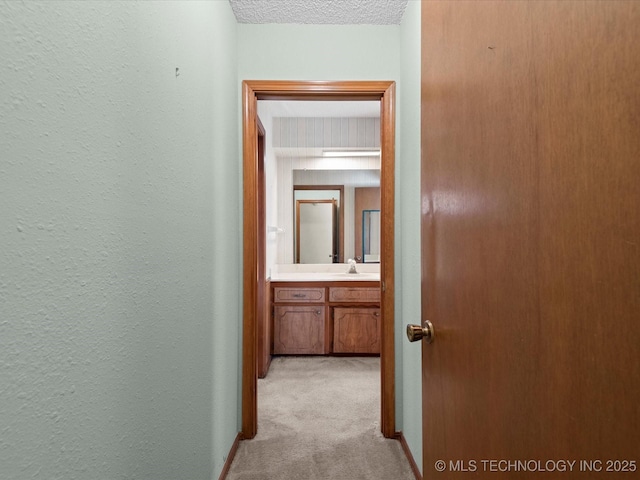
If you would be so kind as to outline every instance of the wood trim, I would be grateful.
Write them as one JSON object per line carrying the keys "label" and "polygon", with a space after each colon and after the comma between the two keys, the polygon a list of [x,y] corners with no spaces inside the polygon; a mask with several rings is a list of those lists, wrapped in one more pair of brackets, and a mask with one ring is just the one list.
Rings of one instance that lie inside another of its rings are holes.
{"label": "wood trim", "polygon": [[[296,263],[300,264],[300,255],[301,221],[300,217],[302,204],[315,204],[320,203],[332,205],[332,214],[333,216],[332,220],[334,224],[336,220],[335,215],[335,211],[336,199],[328,200],[330,199],[315,200],[299,199],[295,201],[295,211],[296,219],[295,223],[296,227],[295,248],[295,255]],[[335,234],[332,237],[332,242],[333,250],[332,255],[335,255]],[[331,263],[334,263],[333,256]]]}
{"label": "wood trim", "polygon": [[261,325],[258,325],[258,378],[264,378],[267,376],[270,366],[272,358],[271,352],[273,351],[272,339],[273,325],[273,319],[271,314],[272,310],[272,301],[270,280],[266,280],[264,286],[264,293],[265,303],[262,309],[263,321]]}
{"label": "wood trim", "polygon": [[406,440],[402,432],[396,432],[395,437],[398,441],[399,440],[403,451],[411,467],[413,473],[416,480],[423,480],[423,478],[419,468],[414,458]]}
{"label": "wood trim", "polygon": [[257,258],[257,320],[257,362],[258,378],[265,377],[270,361],[271,348],[267,342],[270,332],[268,323],[270,319],[270,312],[267,308],[269,301],[269,292],[266,277],[266,214],[265,157],[265,130],[259,116],[256,120],[258,133],[258,154],[257,158],[258,178],[258,201],[257,205],[258,211],[258,247],[256,252]]}
{"label": "wood trim", "polygon": [[385,94],[391,85],[395,86],[395,82],[385,81],[285,81],[254,80],[243,82],[251,85],[252,90],[256,93],[257,99],[267,100],[371,100],[378,101]]}
{"label": "wood trim", "polygon": [[376,100],[381,102],[381,203],[382,225],[381,242],[382,246],[381,267],[381,308],[383,316],[381,331],[381,431],[386,438],[393,438],[395,434],[395,396],[394,299],[394,223],[395,115],[395,81],[254,81],[244,80],[242,84],[243,168],[244,172],[243,191],[243,319],[242,412],[242,438],[253,438],[257,432],[257,337],[256,313],[257,287],[257,249],[258,210],[257,201],[257,139],[256,124],[258,99],[285,100]]}
{"label": "wood trim", "polygon": [[395,181],[395,83],[391,82],[383,93],[381,101],[381,251],[380,279],[381,283],[381,308],[383,321],[381,328],[381,380],[382,388],[381,397],[382,409],[381,426],[383,435],[388,438],[392,437],[395,433],[395,354],[394,331],[395,324],[394,299],[395,272],[394,267],[395,245],[395,211],[394,207]]}
{"label": "wood trim", "polygon": [[257,100],[254,90],[247,84],[243,82],[243,203],[244,207],[243,224],[243,288],[242,379],[242,432],[243,438],[253,438],[257,432],[257,275],[257,252],[258,208],[256,195],[258,190],[257,113]]}
{"label": "wood trim", "polygon": [[241,433],[238,433],[234,441],[228,454],[220,474],[217,480],[225,480],[228,473],[232,464],[234,458],[237,452],[241,438],[242,438]]}
{"label": "wood trim", "polygon": [[300,205],[299,201],[295,201],[295,236],[294,253],[295,263],[298,264],[300,263],[300,249],[299,245],[300,233]]}

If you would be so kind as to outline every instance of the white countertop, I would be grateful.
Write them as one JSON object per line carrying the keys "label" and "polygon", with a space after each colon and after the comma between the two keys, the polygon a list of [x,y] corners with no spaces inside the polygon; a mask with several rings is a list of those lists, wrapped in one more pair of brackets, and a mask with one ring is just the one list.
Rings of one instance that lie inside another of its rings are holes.
{"label": "white countertop", "polygon": [[359,263],[357,266],[358,273],[354,274],[346,273],[349,269],[349,265],[345,264],[328,264],[308,265],[310,264],[275,265],[270,268],[270,280],[274,282],[278,281],[283,282],[316,282],[355,281],[380,281],[380,264],[365,264]]}
{"label": "white countertop", "polygon": [[270,280],[273,282],[303,282],[316,281],[320,282],[339,281],[380,281],[380,273],[359,273],[355,274],[323,272],[296,272],[294,273],[272,273]]}

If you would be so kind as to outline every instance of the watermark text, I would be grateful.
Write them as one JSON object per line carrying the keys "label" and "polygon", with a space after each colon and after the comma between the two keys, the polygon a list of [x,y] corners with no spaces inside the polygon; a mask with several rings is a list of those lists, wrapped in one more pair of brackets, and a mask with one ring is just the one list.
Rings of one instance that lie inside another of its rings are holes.
{"label": "watermark text", "polygon": [[437,460],[434,464],[434,469],[438,472],[450,471],[455,472],[551,472],[559,473],[568,472],[598,472],[629,473],[638,471],[636,460],[569,459],[550,459],[546,460],[528,459],[521,460],[501,459],[488,459],[450,460]]}

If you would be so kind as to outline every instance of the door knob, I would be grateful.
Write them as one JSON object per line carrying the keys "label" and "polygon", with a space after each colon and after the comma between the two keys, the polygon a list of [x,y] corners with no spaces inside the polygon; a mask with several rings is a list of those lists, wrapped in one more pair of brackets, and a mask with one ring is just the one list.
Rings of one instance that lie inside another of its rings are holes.
{"label": "door knob", "polygon": [[415,342],[424,339],[429,343],[433,341],[435,334],[434,328],[432,324],[428,319],[423,322],[423,326],[408,324],[406,331],[409,342]]}

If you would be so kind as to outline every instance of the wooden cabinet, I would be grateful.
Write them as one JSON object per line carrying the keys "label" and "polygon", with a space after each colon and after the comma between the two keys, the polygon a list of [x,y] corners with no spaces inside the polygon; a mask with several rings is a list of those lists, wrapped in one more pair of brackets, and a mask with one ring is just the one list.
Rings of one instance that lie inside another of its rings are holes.
{"label": "wooden cabinet", "polygon": [[333,306],[333,345],[332,352],[337,353],[379,354],[380,350],[380,287],[375,288],[358,286],[338,286],[329,288],[329,299]]}
{"label": "wooden cabinet", "polygon": [[304,306],[293,305],[295,306],[274,306],[274,354],[325,354],[325,307],[316,305]]}
{"label": "wooden cabinet", "polygon": [[313,282],[273,282],[273,320],[272,353],[280,355],[293,354],[379,354],[381,323],[379,282],[329,282],[325,283]]}
{"label": "wooden cabinet", "polygon": [[333,324],[334,328],[333,345],[333,353],[357,353],[376,354],[380,352],[380,308],[342,308],[338,307],[333,309]]}
{"label": "wooden cabinet", "polygon": [[293,286],[291,287],[274,287],[274,303],[324,303],[325,299],[325,287],[299,287]]}
{"label": "wooden cabinet", "polygon": [[360,303],[373,303],[378,304],[380,301],[380,288],[348,287],[331,287],[329,296],[330,302],[337,303],[344,302],[353,303],[351,302]]}
{"label": "wooden cabinet", "polygon": [[284,285],[274,286],[273,293],[274,306],[273,311],[273,354],[328,354],[327,327],[326,286],[302,286],[295,284]]}

